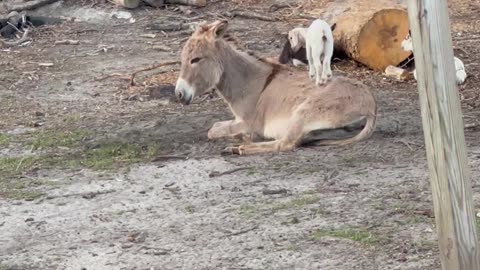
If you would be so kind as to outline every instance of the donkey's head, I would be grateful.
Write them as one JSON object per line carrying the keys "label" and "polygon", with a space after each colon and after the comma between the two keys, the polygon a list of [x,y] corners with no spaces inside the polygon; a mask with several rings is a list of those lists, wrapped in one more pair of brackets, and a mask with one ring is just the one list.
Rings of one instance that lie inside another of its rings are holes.
{"label": "donkey's head", "polygon": [[403,41],[401,42],[401,46],[402,50],[407,51],[413,52],[413,47],[411,35],[410,29],[407,35]]}
{"label": "donkey's head", "polygon": [[193,34],[187,41],[181,53],[181,70],[176,85],[175,94],[182,103],[187,105],[197,96],[199,96],[212,89],[219,83],[223,72],[223,67],[220,58],[219,53],[222,49],[222,38],[227,30],[228,22],[218,20],[210,24],[203,24],[199,25]]}

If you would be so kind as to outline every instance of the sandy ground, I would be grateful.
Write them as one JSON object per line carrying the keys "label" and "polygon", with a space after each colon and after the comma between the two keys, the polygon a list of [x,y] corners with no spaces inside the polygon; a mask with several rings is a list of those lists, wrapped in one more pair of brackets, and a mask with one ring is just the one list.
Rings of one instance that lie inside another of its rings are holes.
{"label": "sandy ground", "polygon": [[[129,89],[126,76],[103,77],[117,73],[129,75],[132,71],[158,63],[179,59],[179,52],[188,35],[188,30],[167,32],[155,30],[156,26],[203,15],[194,21],[214,19],[223,11],[246,6],[238,1],[211,3],[207,8],[187,10],[141,8],[131,11],[135,23],[117,16],[120,10],[102,2],[84,1],[69,1],[35,11],[39,14],[73,16],[82,20],[36,29],[32,34],[33,41],[27,46],[0,50],[0,269],[318,269],[439,269],[438,249],[416,85],[413,81],[401,82],[386,78],[350,61],[336,60],[333,65],[333,73],[359,78],[372,88],[379,103],[378,125],[373,137],[367,141],[344,147],[306,147],[287,153],[258,155],[249,157],[221,156],[220,152],[229,142],[207,140],[206,133],[214,122],[232,117],[222,100],[215,96],[196,104],[182,106],[175,101],[167,85],[175,82],[178,65],[139,74],[136,87]],[[457,55],[464,60],[469,77],[460,90],[466,124],[476,124],[479,113],[479,50],[477,44],[480,34],[473,26],[478,24],[479,1],[448,1],[451,5],[452,34]],[[279,55],[284,33],[296,24],[284,21],[272,22],[236,18],[231,21],[232,28],[250,48],[264,55]],[[475,128],[468,128],[466,133],[476,209],[479,202],[480,132]],[[273,1],[248,1],[250,8],[263,12]],[[80,45],[55,45],[55,41],[68,39],[79,40]]]}

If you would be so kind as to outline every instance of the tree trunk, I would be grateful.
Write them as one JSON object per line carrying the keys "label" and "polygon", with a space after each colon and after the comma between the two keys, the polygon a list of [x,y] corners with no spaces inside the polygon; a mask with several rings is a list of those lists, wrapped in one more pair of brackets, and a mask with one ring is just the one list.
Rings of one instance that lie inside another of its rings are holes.
{"label": "tree trunk", "polygon": [[405,7],[399,4],[395,1],[381,0],[372,1],[368,0],[350,0],[343,5],[343,10],[339,11],[338,5],[333,2],[327,8],[323,17],[331,24],[336,22],[336,28],[333,32],[336,53],[343,53],[352,59],[374,70],[380,71],[384,71],[387,66],[391,65],[396,66],[406,59],[412,53],[403,51],[400,47],[401,42],[406,36],[409,29],[408,14]]}

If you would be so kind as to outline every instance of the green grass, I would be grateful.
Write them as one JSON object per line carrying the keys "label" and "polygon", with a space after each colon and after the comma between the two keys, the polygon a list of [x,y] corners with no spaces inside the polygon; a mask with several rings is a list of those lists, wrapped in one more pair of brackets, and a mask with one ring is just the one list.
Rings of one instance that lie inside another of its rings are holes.
{"label": "green grass", "polygon": [[337,238],[346,239],[364,244],[371,245],[376,243],[380,240],[369,232],[365,230],[357,229],[341,229],[337,230],[331,229],[320,229],[312,232],[312,237],[314,240],[318,240],[324,237],[332,237]]}
{"label": "green grass", "polygon": [[477,234],[480,234],[480,217],[476,216],[475,215],[476,224]]}
{"label": "green grass", "polygon": [[316,195],[312,195],[308,194],[301,197],[292,199],[288,201],[283,203],[275,204],[271,207],[272,212],[277,212],[283,210],[294,208],[299,208],[304,207],[311,204],[314,204],[320,201],[320,197]]}
{"label": "green grass", "polygon": [[40,149],[44,149],[58,147],[62,147],[71,148],[77,146],[90,135],[90,131],[78,129],[80,130],[66,131],[60,131],[52,130],[35,133],[32,134],[33,138],[30,144],[33,150]]}
{"label": "green grass", "polygon": [[[157,155],[160,150],[163,150],[163,145],[156,142],[146,143],[130,143],[116,140],[106,139],[93,142],[91,131],[80,129],[79,130],[67,131],[49,130],[26,134],[13,137],[5,135],[0,135],[0,146],[9,144],[12,142],[18,143],[33,150],[42,149],[41,154],[35,155],[26,155],[18,157],[0,157],[0,198],[24,199],[30,199],[42,195],[33,189],[31,189],[36,186],[30,181],[24,181],[24,174],[35,168],[47,169],[51,168],[64,169],[91,168],[89,169],[108,171],[143,161],[148,161]],[[58,151],[60,147],[67,148],[68,151]],[[95,147],[91,146],[95,143]]]}
{"label": "green grass", "polygon": [[10,135],[4,134],[0,134],[0,146],[5,146],[9,145],[12,140],[12,136]]}

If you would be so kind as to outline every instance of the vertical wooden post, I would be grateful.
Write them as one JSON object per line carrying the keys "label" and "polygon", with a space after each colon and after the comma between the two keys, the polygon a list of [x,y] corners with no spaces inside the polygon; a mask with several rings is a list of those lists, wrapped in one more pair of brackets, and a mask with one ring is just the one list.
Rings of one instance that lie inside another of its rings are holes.
{"label": "vertical wooden post", "polygon": [[463,122],[459,96],[455,79],[454,57],[451,36],[448,9],[446,0],[408,0],[409,23],[412,35],[423,126],[433,199],[441,261],[443,270],[480,270],[479,255],[469,167],[467,161]]}

